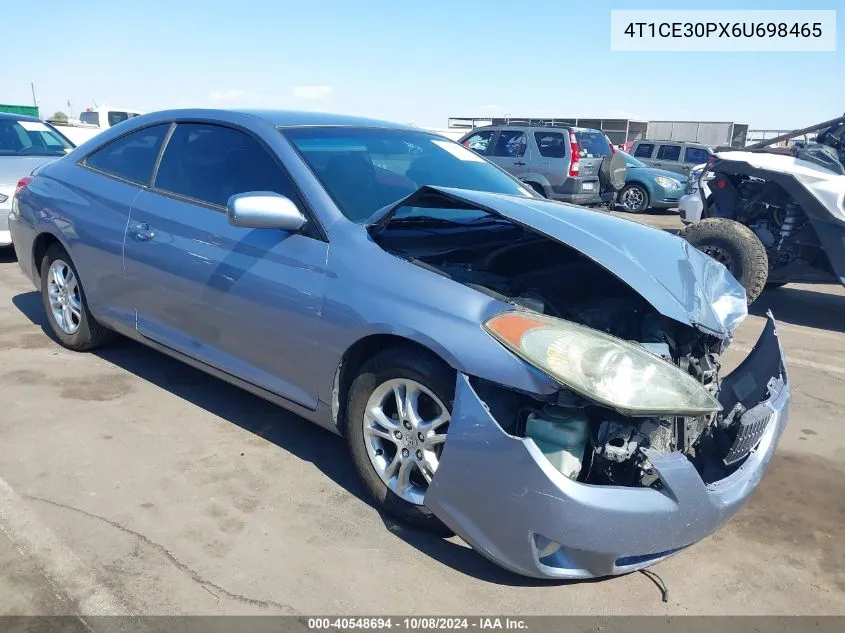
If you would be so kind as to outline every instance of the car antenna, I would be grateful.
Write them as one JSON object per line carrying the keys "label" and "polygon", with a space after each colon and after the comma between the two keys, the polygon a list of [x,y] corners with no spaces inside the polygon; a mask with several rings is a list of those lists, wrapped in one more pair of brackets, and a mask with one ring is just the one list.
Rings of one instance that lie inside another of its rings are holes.
{"label": "car antenna", "polygon": [[662,602],[667,603],[668,601],[668,588],[666,584],[656,572],[648,569],[643,569],[639,571],[652,581],[658,588],[661,592]]}

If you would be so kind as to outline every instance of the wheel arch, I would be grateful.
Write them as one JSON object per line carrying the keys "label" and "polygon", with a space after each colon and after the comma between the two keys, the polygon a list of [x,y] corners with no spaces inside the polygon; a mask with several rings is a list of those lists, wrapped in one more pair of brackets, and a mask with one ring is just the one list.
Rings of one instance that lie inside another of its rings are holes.
{"label": "wheel arch", "polygon": [[406,347],[410,353],[424,354],[436,360],[454,371],[458,371],[452,363],[430,346],[408,337],[391,333],[375,333],[362,337],[350,345],[343,354],[336,368],[332,387],[331,400],[331,407],[332,419],[337,430],[341,435],[345,435],[344,422],[345,418],[346,402],[352,381],[364,363],[376,354],[385,350]]}
{"label": "wheel arch", "polygon": [[549,180],[544,176],[538,173],[530,172],[519,176],[519,179],[524,183],[530,186],[536,186],[542,189],[546,198],[551,198],[553,193],[553,189]]}
{"label": "wheel arch", "polygon": [[57,244],[69,252],[67,245],[54,233],[47,231],[43,231],[37,235],[33,241],[30,255],[33,269],[33,276],[35,281],[40,283],[40,277],[41,263],[48,250],[52,245]]}

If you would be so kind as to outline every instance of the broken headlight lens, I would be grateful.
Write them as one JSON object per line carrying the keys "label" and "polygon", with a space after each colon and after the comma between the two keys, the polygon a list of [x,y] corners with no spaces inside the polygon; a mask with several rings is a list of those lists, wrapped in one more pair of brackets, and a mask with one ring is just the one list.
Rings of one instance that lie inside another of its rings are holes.
{"label": "broken headlight lens", "polygon": [[653,355],[641,346],[579,324],[551,317],[519,311],[498,314],[484,324],[485,330],[514,353],[567,387],[589,399],[628,415],[700,415],[721,410],[721,405],[699,382],[673,365]]}

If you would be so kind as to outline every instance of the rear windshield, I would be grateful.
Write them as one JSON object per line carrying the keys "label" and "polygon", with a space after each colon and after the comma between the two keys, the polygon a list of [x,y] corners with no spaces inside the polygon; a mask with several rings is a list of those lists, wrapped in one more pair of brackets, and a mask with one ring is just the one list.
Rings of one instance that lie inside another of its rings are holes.
{"label": "rear windshield", "polygon": [[611,150],[610,145],[606,137],[602,132],[596,131],[583,130],[575,132],[582,158],[601,157],[611,154]]}
{"label": "rear windshield", "polygon": [[0,119],[0,156],[61,156],[75,147],[52,128],[41,121],[5,119]]}

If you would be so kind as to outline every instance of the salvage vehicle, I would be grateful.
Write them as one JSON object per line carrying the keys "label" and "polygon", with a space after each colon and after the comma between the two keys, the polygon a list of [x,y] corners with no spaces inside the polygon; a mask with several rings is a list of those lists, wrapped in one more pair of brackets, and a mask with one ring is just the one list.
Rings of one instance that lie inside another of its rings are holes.
{"label": "salvage vehicle", "polygon": [[[782,286],[788,283],[845,283],[845,169],[841,160],[845,147],[845,116],[739,149],[719,148],[700,176],[703,220],[689,225],[680,233],[683,238],[724,264],[745,287],[749,303],[754,301],[764,289]],[[770,147],[773,145],[821,129],[816,143],[787,147]]]}
{"label": "salvage vehicle", "polygon": [[772,316],[752,352],[732,373],[721,375],[719,358],[747,313],[745,291],[722,265],[675,236],[626,220],[540,198],[518,180],[462,145],[422,130],[377,121],[310,112],[175,110],[139,116],[19,182],[10,223],[21,268],[40,290],[50,330],[69,350],[90,350],[120,333],[270,400],[346,438],[355,468],[380,510],[409,524],[444,534],[456,533],[482,555],[513,572],[539,578],[586,578],[624,573],[651,565],[706,537],[737,512],[761,478],[787,421],[790,388]]}
{"label": "salvage vehicle", "polygon": [[8,225],[8,217],[12,204],[12,199],[16,185],[20,178],[27,176],[36,168],[61,156],[73,149],[74,145],[51,125],[35,117],[18,114],[0,113],[0,250],[12,245],[12,240]]}

